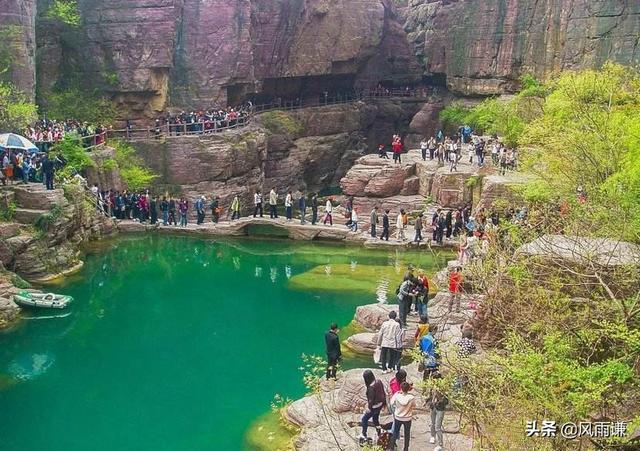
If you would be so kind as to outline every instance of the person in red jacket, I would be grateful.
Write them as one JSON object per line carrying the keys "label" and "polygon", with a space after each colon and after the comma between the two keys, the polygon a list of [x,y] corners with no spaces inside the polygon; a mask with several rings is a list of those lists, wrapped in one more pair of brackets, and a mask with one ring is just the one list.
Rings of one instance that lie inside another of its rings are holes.
{"label": "person in red jacket", "polygon": [[450,294],[448,312],[451,312],[454,301],[456,302],[456,312],[460,312],[460,294],[462,279],[461,268],[457,267],[454,271],[451,272],[449,280],[449,288]]}
{"label": "person in red jacket", "polygon": [[402,144],[400,139],[398,138],[397,138],[393,141],[392,146],[394,162],[395,164],[396,162],[400,164],[401,162]]}

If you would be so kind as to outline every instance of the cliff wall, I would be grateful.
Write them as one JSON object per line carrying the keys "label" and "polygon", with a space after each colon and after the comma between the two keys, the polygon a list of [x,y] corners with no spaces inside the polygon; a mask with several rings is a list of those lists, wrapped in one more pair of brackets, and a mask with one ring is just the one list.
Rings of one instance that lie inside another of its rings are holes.
{"label": "cliff wall", "polygon": [[597,67],[609,59],[626,64],[636,64],[640,58],[640,1],[631,0],[410,0],[405,12],[406,22],[404,27],[413,46],[416,55],[427,73],[445,76],[447,86],[454,92],[467,95],[498,94],[516,89],[518,79],[522,74],[531,73],[542,79],[562,69]]}

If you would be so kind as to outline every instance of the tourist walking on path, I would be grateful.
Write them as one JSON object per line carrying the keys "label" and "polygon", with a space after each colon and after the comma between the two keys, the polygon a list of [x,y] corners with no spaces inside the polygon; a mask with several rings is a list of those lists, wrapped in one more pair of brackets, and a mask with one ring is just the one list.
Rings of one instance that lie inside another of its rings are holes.
{"label": "tourist walking on path", "polygon": [[403,341],[403,332],[401,326],[397,320],[397,315],[395,311],[391,311],[388,315],[388,319],[382,323],[380,330],[377,337],[377,347],[380,348],[380,361],[382,368],[383,374],[389,373],[399,368],[399,364]]}
{"label": "tourist walking on path", "polygon": [[401,391],[394,394],[390,401],[390,408],[393,412],[394,421],[392,430],[393,436],[393,444],[392,449],[396,449],[396,442],[400,436],[400,429],[404,427],[404,440],[403,451],[409,451],[411,426],[414,410],[416,406],[416,400],[415,396],[409,393],[411,386],[407,381],[401,383]]}
{"label": "tourist walking on path", "polygon": [[416,330],[414,337],[416,345],[419,347],[421,339],[429,332],[429,327],[428,320],[427,316],[421,316],[418,324]]}
{"label": "tourist walking on path", "polygon": [[314,192],[312,195],[311,200],[312,218],[312,222],[311,220],[312,225],[315,225],[318,219],[318,202],[317,193]]}
{"label": "tourist walking on path", "polygon": [[286,219],[289,223],[292,219],[292,212],[293,198],[292,193],[293,192],[289,191],[286,196],[285,201]]}
{"label": "tourist walking on path", "polygon": [[205,196],[200,196],[202,197],[198,198],[195,204],[195,207],[197,215],[197,224],[199,225],[203,224],[203,223],[205,219]]}
{"label": "tourist walking on path", "polygon": [[298,206],[300,213],[300,224],[305,224],[306,222],[306,207],[307,209],[306,201],[306,197],[304,192],[303,192],[300,197],[298,201]]}
{"label": "tourist walking on path", "polygon": [[261,219],[263,216],[263,201],[262,194],[260,190],[259,190],[255,192],[254,197],[254,209],[253,216],[255,219],[258,212]]}
{"label": "tourist walking on path", "polygon": [[153,226],[157,223],[157,208],[158,200],[157,196],[154,196],[151,200],[149,205],[150,213],[150,221]]}
{"label": "tourist walking on path", "polygon": [[422,236],[423,220],[423,215],[421,212],[416,219],[415,222],[414,226],[415,232],[414,240],[413,241],[418,244],[423,240]]}
{"label": "tourist walking on path", "polygon": [[378,207],[376,206],[375,205],[370,214],[370,235],[373,239],[377,237],[376,230],[376,226],[378,223]]}
{"label": "tourist walking on path", "polygon": [[333,224],[332,217],[332,211],[333,207],[331,198],[329,198],[326,203],[325,208],[325,212],[324,225],[326,225],[328,221],[332,227]]}
{"label": "tourist walking on path", "polygon": [[180,222],[181,227],[186,227],[188,222],[187,220],[188,208],[188,202],[186,199],[182,198],[181,199],[178,206],[181,218],[181,224]]}
{"label": "tourist walking on path", "polygon": [[358,228],[358,219],[357,210],[353,209],[351,213],[351,220],[349,225],[349,229],[353,232],[357,232]]}
{"label": "tourist walking on path", "polygon": [[341,346],[338,334],[339,330],[337,324],[333,323],[330,327],[330,330],[325,333],[325,341],[327,358],[326,379],[336,379],[338,364],[341,358]]}
{"label": "tourist walking on path", "polygon": [[456,312],[460,312],[460,295],[462,280],[461,267],[456,267],[451,273],[449,279],[449,290],[450,294],[449,299],[448,312],[451,312],[454,302],[456,303]]}
{"label": "tourist walking on path", "polygon": [[[431,426],[430,430],[431,436],[429,442],[432,444],[437,444],[433,451],[443,451],[443,437],[442,426],[446,407],[448,404],[448,398],[441,391],[436,388],[431,388],[428,399],[428,404],[431,410]],[[434,379],[438,379],[442,378],[441,374],[436,372],[433,376]]]}
{"label": "tourist walking on path", "polygon": [[429,143],[425,136],[420,143],[421,155],[423,161],[426,161]]}
{"label": "tourist walking on path", "polygon": [[383,239],[387,241],[389,240],[389,233],[390,225],[389,212],[391,212],[387,209],[383,214],[382,223],[383,230],[380,239],[383,240]]}
{"label": "tourist walking on path", "polygon": [[[174,198],[171,195],[169,202],[169,225],[174,224],[172,225],[177,226],[176,216],[177,204]],[[127,214],[127,218],[128,220],[128,216]]]}
{"label": "tourist walking on path", "polygon": [[401,141],[399,137],[396,137],[393,142],[392,145],[394,163],[402,164],[401,163],[402,145]]}
{"label": "tourist walking on path", "polygon": [[235,219],[240,219],[240,202],[239,197],[236,193],[232,201],[231,208],[232,214],[231,218],[232,222]]}
{"label": "tourist walking on path", "polygon": [[401,284],[398,290],[397,296],[399,305],[399,314],[400,324],[403,328],[407,328],[407,318],[409,310],[411,303],[411,295],[413,288],[414,283],[412,279],[405,279]]}
{"label": "tourist walking on path", "polygon": [[417,278],[419,286],[421,287],[420,293],[421,295],[416,300],[416,309],[420,317],[428,317],[428,312],[429,288],[429,282],[427,277],[421,269]]}
{"label": "tourist walking on path", "polygon": [[269,194],[269,198],[270,218],[272,219],[276,219],[278,218],[277,209],[277,204],[278,196],[275,187],[273,187],[270,192]]}
{"label": "tourist walking on path", "polygon": [[213,223],[217,223],[219,222],[220,212],[220,207],[219,196],[214,197],[216,198],[212,198],[212,201],[209,206],[211,210],[212,216],[212,221]]}
{"label": "tourist walking on path", "polygon": [[[166,226],[168,225],[169,213],[169,203],[166,198],[164,196],[160,204],[160,210],[162,214],[163,225]],[[119,200],[118,203],[120,202]]]}
{"label": "tourist walking on path", "polygon": [[404,230],[405,229],[404,216],[405,212],[402,208],[399,213],[396,220],[397,236],[396,238],[398,242],[405,241],[405,237]]}
{"label": "tourist walking on path", "polygon": [[419,347],[423,359],[421,365],[423,368],[423,380],[429,379],[437,370],[438,363],[437,362],[437,343],[433,334],[437,331],[437,325],[429,325],[427,334],[423,335],[419,342]]}
{"label": "tourist walking on path", "polygon": [[362,429],[361,435],[358,438],[360,444],[363,445],[368,441],[367,433],[369,420],[372,419],[379,436],[380,428],[379,418],[381,410],[386,406],[386,395],[383,383],[378,378],[377,380],[371,370],[364,370],[363,377],[366,388],[367,408],[361,419]]}

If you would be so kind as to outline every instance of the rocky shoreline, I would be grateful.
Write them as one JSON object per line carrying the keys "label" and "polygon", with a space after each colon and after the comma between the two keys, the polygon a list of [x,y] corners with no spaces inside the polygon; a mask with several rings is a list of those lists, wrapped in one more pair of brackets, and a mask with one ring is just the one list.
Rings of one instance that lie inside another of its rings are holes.
{"label": "rocky shoreline", "polygon": [[[366,399],[362,375],[365,368],[358,368],[339,373],[337,381],[322,381],[320,392],[295,401],[282,410],[282,415],[285,420],[301,429],[294,445],[297,450],[316,451],[331,449],[355,450],[361,449],[356,440],[359,430],[358,422],[366,405]],[[448,314],[448,292],[438,292],[429,302],[429,323],[439,325],[435,335],[444,356],[461,336],[463,327],[468,327],[480,298],[472,295],[463,295],[461,299],[461,312]],[[353,320],[357,326],[368,331],[346,337],[344,344],[351,350],[372,356],[378,331],[390,311],[399,309],[397,304],[376,303],[357,307]],[[452,410],[447,410],[444,422],[445,449],[466,450],[473,448],[473,439],[465,435],[460,423],[460,417]],[[411,444],[414,449],[431,450],[436,446],[428,443],[430,420],[430,410],[420,401],[413,423]],[[417,316],[410,315],[408,319],[408,328],[405,334],[405,350],[414,347],[414,336],[418,320]],[[410,382],[422,381],[422,374],[418,372],[416,362],[405,367]],[[373,369],[375,376],[383,381],[387,391],[393,374],[383,374],[381,370]],[[382,414],[381,423],[392,421],[392,416]]]}

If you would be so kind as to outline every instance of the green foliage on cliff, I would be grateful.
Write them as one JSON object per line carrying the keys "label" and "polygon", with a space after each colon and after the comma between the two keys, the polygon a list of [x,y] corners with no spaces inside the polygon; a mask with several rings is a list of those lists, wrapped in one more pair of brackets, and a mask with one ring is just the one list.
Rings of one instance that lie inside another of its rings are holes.
{"label": "green foliage on cliff", "polygon": [[115,119],[117,114],[115,106],[112,101],[102,95],[97,91],[87,91],[76,86],[65,89],[55,90],[49,93],[45,97],[47,108],[47,116],[53,119],[64,120],[72,118],[94,124],[111,124]]}
{"label": "green foliage on cliff", "polygon": [[63,140],[55,145],[51,153],[53,157],[57,157],[64,161],[65,163],[64,167],[56,173],[59,178],[64,179],[68,179],[72,177],[76,174],[80,174],[87,168],[95,166],[95,163],[88,152],[83,148],[80,142],[70,137],[65,137]]}
{"label": "green foliage on cliff", "polygon": [[6,25],[0,27],[0,81],[9,82],[11,81],[11,69],[15,66],[16,62],[15,54],[20,50],[20,46],[18,43],[18,39],[22,31],[21,27],[17,25]]}
{"label": "green foliage on cliff", "polygon": [[63,24],[73,28],[79,27],[81,23],[81,18],[76,0],[54,0],[44,15],[45,18],[57,21]]}
{"label": "green foliage on cliff", "polygon": [[31,103],[27,97],[13,85],[8,83],[0,82],[0,132],[12,131],[17,132],[22,132],[26,127],[37,119],[37,108],[35,104]]}
{"label": "green foliage on cliff", "polygon": [[135,149],[127,143],[117,141],[114,147],[115,151],[114,157],[108,164],[114,168],[117,168],[123,181],[127,186],[131,190],[137,191],[145,188],[149,188],[151,184],[158,176],[149,169],[144,166],[141,158],[136,153]]}
{"label": "green foliage on cliff", "polygon": [[270,132],[274,134],[286,134],[290,136],[299,136],[304,130],[304,126],[295,118],[286,112],[280,111],[270,111],[260,115],[259,119],[263,126]]}

